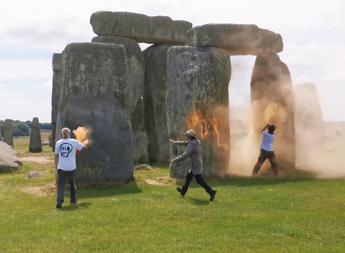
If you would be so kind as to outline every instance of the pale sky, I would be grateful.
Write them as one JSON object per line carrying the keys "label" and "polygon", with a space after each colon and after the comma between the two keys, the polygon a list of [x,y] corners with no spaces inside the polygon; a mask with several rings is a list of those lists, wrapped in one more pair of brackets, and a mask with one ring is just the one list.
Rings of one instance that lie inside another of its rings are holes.
{"label": "pale sky", "polygon": [[[31,120],[34,116],[38,116],[41,122],[50,122],[51,102],[51,80],[52,76],[51,63],[52,53],[62,51],[66,44],[73,42],[89,42],[95,35],[89,22],[89,18],[92,13],[99,10],[136,12],[151,15],[167,15],[174,19],[183,19],[192,22],[194,26],[209,23],[232,23],[255,24],[262,28],[266,28],[281,34],[284,42],[284,51],[279,54],[282,60],[289,66],[294,84],[305,82],[313,82],[316,86],[319,93],[324,119],[345,121],[345,101],[344,97],[345,91],[345,1],[337,0],[320,1],[314,0],[291,0],[287,1],[269,0],[262,1],[236,0],[215,0],[211,1],[183,0],[166,1],[158,0],[138,0],[134,1],[126,0],[92,0],[61,0],[57,1],[41,0],[2,0],[0,12],[0,119],[8,118],[24,120]],[[249,79],[254,57],[233,57],[233,77],[230,97],[232,104],[240,105],[249,102]]]}

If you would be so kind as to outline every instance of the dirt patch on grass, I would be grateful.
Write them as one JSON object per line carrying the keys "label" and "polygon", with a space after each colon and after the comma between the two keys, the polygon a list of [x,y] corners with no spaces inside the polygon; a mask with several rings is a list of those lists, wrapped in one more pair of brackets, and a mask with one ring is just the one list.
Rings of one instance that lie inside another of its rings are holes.
{"label": "dirt patch on grass", "polygon": [[22,157],[21,160],[20,158],[21,162],[33,162],[44,165],[48,164],[53,162],[53,160],[48,157],[30,156],[26,157]]}
{"label": "dirt patch on grass", "polygon": [[23,192],[34,196],[38,196],[42,197],[43,196],[49,196],[54,194],[55,192],[55,188],[56,188],[54,183],[53,183],[42,186],[36,187],[26,187],[22,189]]}
{"label": "dirt patch on grass", "polygon": [[175,179],[173,179],[167,176],[161,176],[163,177],[159,177],[154,179],[147,179],[144,181],[148,184],[153,185],[165,186],[163,185],[172,185],[176,183]]}

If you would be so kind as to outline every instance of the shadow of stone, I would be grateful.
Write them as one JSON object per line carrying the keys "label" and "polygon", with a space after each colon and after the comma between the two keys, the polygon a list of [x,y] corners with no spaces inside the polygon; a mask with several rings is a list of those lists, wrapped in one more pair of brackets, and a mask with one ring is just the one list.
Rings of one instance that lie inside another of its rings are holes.
{"label": "shadow of stone", "polygon": [[103,197],[119,195],[135,194],[140,193],[143,191],[140,189],[135,181],[131,181],[133,182],[119,184],[121,183],[119,183],[107,184],[102,186],[98,185],[99,186],[92,186],[82,187],[78,189],[78,197],[81,198],[92,198]]}

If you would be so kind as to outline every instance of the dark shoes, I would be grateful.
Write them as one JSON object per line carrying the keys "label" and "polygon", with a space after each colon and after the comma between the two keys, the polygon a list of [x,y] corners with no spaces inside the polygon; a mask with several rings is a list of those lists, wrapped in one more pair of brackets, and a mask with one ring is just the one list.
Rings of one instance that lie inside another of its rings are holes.
{"label": "dark shoes", "polygon": [[181,187],[177,187],[176,189],[180,194],[183,198],[184,197],[185,193]]}
{"label": "dark shoes", "polygon": [[56,207],[57,209],[61,209],[62,207],[62,202],[57,202]]}
{"label": "dark shoes", "polygon": [[213,201],[215,198],[215,196],[217,192],[216,190],[212,190],[210,193],[210,201]]}

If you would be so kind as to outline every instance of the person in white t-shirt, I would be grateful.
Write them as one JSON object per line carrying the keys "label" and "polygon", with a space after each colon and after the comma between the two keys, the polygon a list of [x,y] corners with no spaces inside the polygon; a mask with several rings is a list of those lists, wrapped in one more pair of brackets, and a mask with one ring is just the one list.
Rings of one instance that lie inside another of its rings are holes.
{"label": "person in white t-shirt", "polygon": [[70,200],[71,204],[76,204],[77,200],[75,180],[76,162],[76,150],[80,151],[86,147],[87,143],[82,144],[78,140],[70,138],[70,128],[62,128],[62,134],[63,138],[56,142],[55,148],[55,152],[57,175],[57,201],[56,208],[61,208],[64,201],[64,194],[65,184],[67,180],[70,187]]}
{"label": "person in white t-shirt", "polygon": [[252,174],[253,176],[257,175],[257,174],[265,160],[267,159],[270,161],[271,165],[274,175],[278,175],[278,171],[276,158],[273,149],[274,136],[274,132],[276,128],[274,125],[271,125],[267,124],[262,131],[262,138],[260,154],[258,160],[253,169]]}

